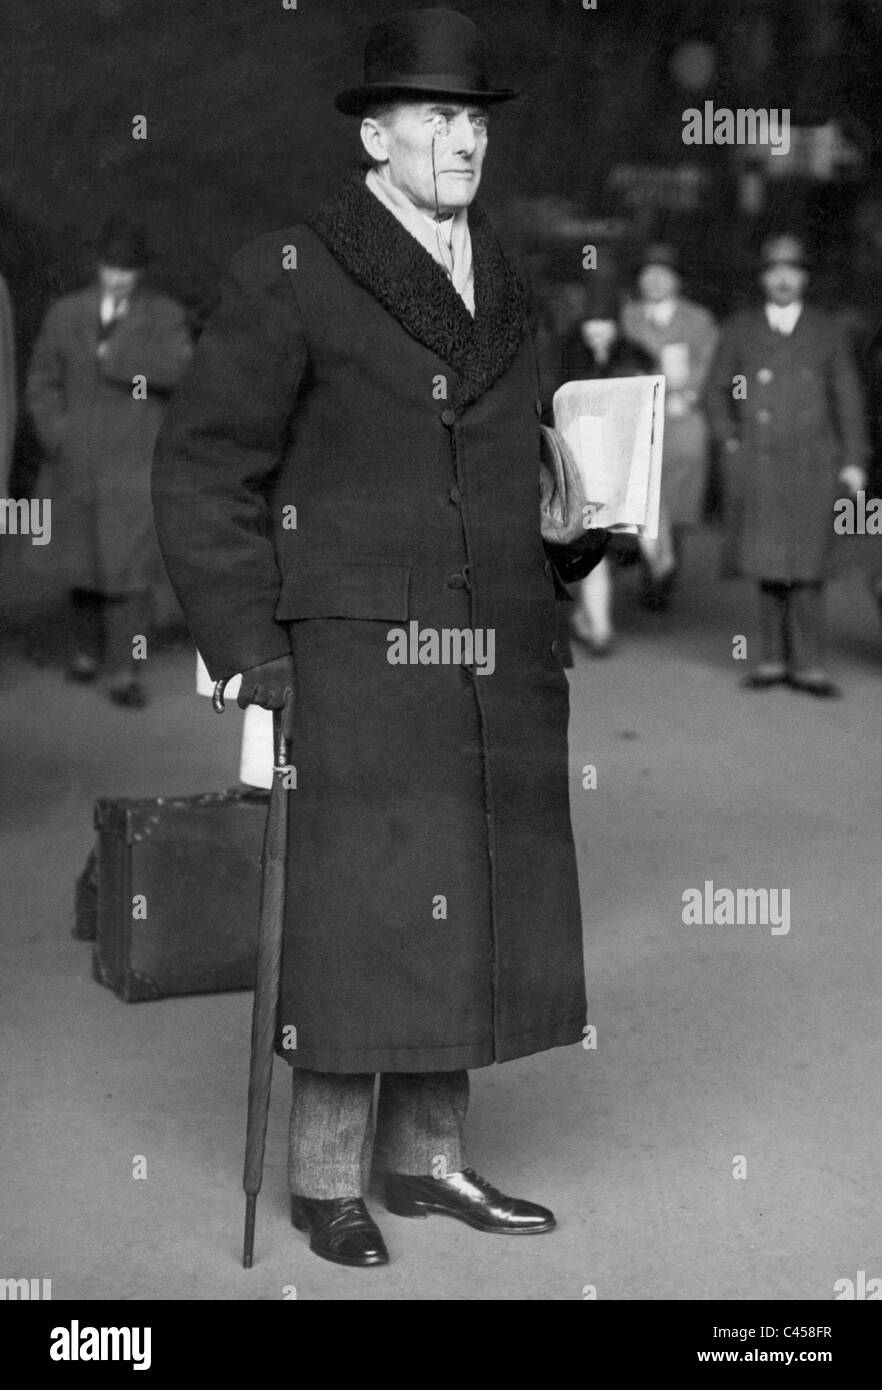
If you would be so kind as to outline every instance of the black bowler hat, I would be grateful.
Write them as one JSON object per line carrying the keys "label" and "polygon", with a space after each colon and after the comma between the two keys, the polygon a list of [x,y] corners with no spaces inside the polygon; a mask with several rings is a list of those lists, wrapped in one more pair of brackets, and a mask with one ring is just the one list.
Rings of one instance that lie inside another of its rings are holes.
{"label": "black bowler hat", "polygon": [[145,269],[151,259],[146,229],[143,224],[115,214],[107,219],[97,240],[94,244],[94,251],[99,261],[105,265],[126,269]]}
{"label": "black bowler hat", "polygon": [[804,244],[801,238],[790,233],[773,235],[764,241],[760,254],[761,269],[765,270],[776,264],[787,264],[805,270],[810,267]]}
{"label": "black bowler hat", "polygon": [[370,104],[412,96],[440,95],[480,104],[505,101],[519,94],[516,90],[491,87],[487,74],[487,48],[481,32],[473,22],[458,12],[443,8],[410,10],[374,26],[368,36],[365,48],[363,85],[341,91],[335,98],[336,108],[345,114],[361,115]]}
{"label": "black bowler hat", "polygon": [[647,246],[640,257],[639,270],[643,270],[649,266],[660,266],[668,269],[678,275],[682,273],[678,254],[676,248],[667,243],[654,243]]}

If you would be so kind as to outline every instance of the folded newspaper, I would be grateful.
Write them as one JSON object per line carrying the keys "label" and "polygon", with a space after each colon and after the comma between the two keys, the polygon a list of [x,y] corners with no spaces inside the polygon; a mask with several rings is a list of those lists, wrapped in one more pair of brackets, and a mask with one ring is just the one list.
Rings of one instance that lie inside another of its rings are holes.
{"label": "folded newspaper", "polygon": [[585,525],[640,535],[650,539],[657,538],[663,438],[665,377],[653,375],[568,382],[558,389],[553,399],[554,427],[567,445],[580,474],[589,505]]}

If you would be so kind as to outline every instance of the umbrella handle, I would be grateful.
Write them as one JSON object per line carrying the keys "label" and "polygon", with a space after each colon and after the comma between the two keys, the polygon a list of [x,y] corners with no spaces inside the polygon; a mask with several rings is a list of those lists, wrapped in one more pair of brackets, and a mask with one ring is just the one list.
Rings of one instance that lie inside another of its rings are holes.
{"label": "umbrella handle", "polygon": [[[273,716],[274,772],[282,773],[288,769],[290,757],[290,739],[285,736],[282,731],[281,716],[282,712],[274,709]],[[218,680],[215,684],[212,697],[212,708],[217,713],[223,713],[225,709],[224,691],[230,677]]]}

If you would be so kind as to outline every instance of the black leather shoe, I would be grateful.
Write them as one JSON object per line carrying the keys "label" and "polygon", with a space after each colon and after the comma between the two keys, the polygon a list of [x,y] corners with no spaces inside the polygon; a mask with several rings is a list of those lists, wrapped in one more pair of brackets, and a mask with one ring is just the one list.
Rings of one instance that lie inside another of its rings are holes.
{"label": "black leather shoe", "polygon": [[639,599],[641,606],[654,611],[667,611],[670,607],[678,576],[678,568],[676,565],[660,579],[656,580],[645,574],[643,578]]}
{"label": "black leather shoe", "polygon": [[803,677],[796,673],[791,673],[788,682],[792,689],[806,693],[819,698],[839,698],[843,695],[841,688],[828,677]]}
{"label": "black leather shoe", "polygon": [[97,663],[85,654],[77,654],[72,660],[65,674],[65,678],[70,682],[83,683],[91,683],[96,679],[98,668]]}
{"label": "black leather shoe", "polygon": [[505,1195],[471,1169],[467,1168],[443,1178],[397,1174],[386,1175],[386,1208],[394,1214],[407,1217],[424,1217],[431,1213],[445,1214],[461,1220],[475,1229],[488,1233],[525,1234],[547,1232],[556,1225],[553,1213],[542,1206]]}
{"label": "black leather shoe", "polygon": [[769,688],[779,684],[786,683],[788,676],[786,667],[770,663],[759,666],[745,676],[741,682],[742,688],[756,690]]}
{"label": "black leather shoe", "polygon": [[598,639],[574,633],[573,638],[594,658],[604,658],[610,656],[614,649],[614,639],[611,635],[602,639]]}
{"label": "black leather shoe", "polygon": [[291,1194],[291,1221],[296,1229],[310,1233],[310,1249],[319,1256],[333,1262],[347,1266],[362,1267],[388,1264],[389,1258],[381,1233],[369,1213],[362,1198],[354,1196],[335,1199],[311,1199]]}
{"label": "black leather shoe", "polygon": [[142,687],[135,679],[121,685],[109,687],[107,694],[111,702],[126,708],[140,709],[146,706],[147,701]]}

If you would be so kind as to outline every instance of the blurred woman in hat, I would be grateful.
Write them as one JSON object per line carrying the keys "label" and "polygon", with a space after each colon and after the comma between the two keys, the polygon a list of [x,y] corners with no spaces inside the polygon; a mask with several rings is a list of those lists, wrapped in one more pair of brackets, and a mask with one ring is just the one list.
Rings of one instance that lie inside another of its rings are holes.
{"label": "blurred woman in hat", "polygon": [[[567,381],[651,374],[656,368],[651,354],[624,334],[620,322],[622,295],[619,281],[613,268],[599,268],[582,274],[579,281],[569,280],[579,297],[580,309],[578,321],[563,338],[558,351],[552,391]],[[569,617],[573,636],[594,656],[607,656],[612,650],[614,639],[612,615],[613,591],[613,571],[617,555],[633,549],[630,536],[614,539],[615,553],[608,553],[586,577],[570,588],[575,604]],[[608,260],[604,257],[603,266],[608,267]]]}
{"label": "blurred woman in hat", "polygon": [[649,572],[643,598],[649,607],[666,607],[676,578],[680,532],[701,522],[707,481],[709,433],[703,405],[703,393],[719,335],[711,312],[683,296],[680,265],[674,247],[657,243],[644,249],[637,277],[638,298],[626,306],[622,315],[625,334],[651,354],[666,379],[665,428],[658,539],[640,542]]}
{"label": "blurred woman in hat", "polygon": [[144,227],[119,216],[106,221],[96,246],[96,277],[93,285],[58,300],[47,313],[31,358],[26,397],[47,461],[45,488],[54,505],[54,535],[71,593],[70,679],[94,681],[103,663],[108,677],[108,695],[116,704],[133,707],[144,705],[146,695],[138,675],[145,650],[135,639],[147,637],[160,562],[155,538],[150,497],[150,465],[154,443],[170,390],[177,384],[193,352],[183,309],[169,297],[143,286],[143,276],[150,259]]}

